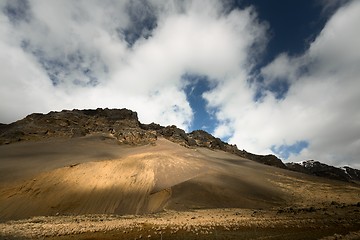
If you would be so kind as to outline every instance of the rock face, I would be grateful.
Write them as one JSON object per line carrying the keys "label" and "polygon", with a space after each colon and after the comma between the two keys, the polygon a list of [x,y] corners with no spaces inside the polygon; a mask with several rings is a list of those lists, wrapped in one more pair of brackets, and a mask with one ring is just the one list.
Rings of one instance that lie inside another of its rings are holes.
{"label": "rock face", "polygon": [[235,145],[231,145],[222,141],[218,138],[216,138],[210,134],[205,131],[201,130],[197,130],[188,134],[188,136],[193,142],[196,146],[209,148],[212,149],[216,149],[221,150],[232,153],[236,153],[239,151]]}
{"label": "rock face", "polygon": [[280,168],[286,169],[287,168],[285,164],[278,158],[274,155],[258,155],[251,153],[247,152],[244,150],[239,154],[238,155],[251,160],[267,165],[274,166]]}
{"label": "rock face", "polygon": [[352,182],[360,182],[360,172],[359,170],[348,167],[339,168],[327,165],[318,161],[312,160],[306,160],[308,161],[304,161],[301,163],[287,163],[286,165],[288,169],[295,171],[326,178],[343,181]]}
{"label": "rock face", "polygon": [[15,142],[31,140],[39,140],[58,137],[63,138],[79,137],[94,133],[104,133],[111,134],[118,139],[119,143],[136,144],[142,144],[152,142],[156,140],[156,134],[151,131],[147,131],[140,128],[140,123],[138,120],[137,113],[126,109],[98,109],[94,110],[71,110],[73,111],[64,110],[60,112],[51,112],[47,114],[42,114],[34,113],[21,120],[0,128],[0,144],[7,144]]}
{"label": "rock face", "polygon": [[349,177],[350,175],[351,180],[355,181],[360,182],[360,170],[356,169],[346,166],[342,168],[347,174]]}

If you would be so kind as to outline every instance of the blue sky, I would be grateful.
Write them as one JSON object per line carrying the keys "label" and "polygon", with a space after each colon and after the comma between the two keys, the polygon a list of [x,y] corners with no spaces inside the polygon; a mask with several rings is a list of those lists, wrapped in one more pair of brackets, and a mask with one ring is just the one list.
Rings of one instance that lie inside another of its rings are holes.
{"label": "blue sky", "polygon": [[138,112],[140,120],[145,123],[155,122],[165,125],[176,125],[188,131],[203,129],[248,151],[261,154],[273,153],[286,161],[319,160],[330,164],[360,167],[360,113],[358,105],[360,101],[360,33],[356,28],[360,23],[360,1],[356,0],[287,0],[168,1],[151,0],[127,1],[86,1],[2,0],[0,4],[0,47],[1,51],[0,82],[0,122],[8,123],[19,119],[33,112],[46,112],[65,109],[106,107],[111,108],[128,108]]}
{"label": "blue sky", "polygon": [[184,90],[191,108],[193,109],[193,121],[191,122],[189,131],[201,129],[210,132],[214,131],[216,124],[216,120],[214,114],[211,110],[206,108],[207,102],[202,96],[203,93],[208,91],[215,87],[210,85],[207,77],[198,75],[185,74],[183,77],[184,81],[188,82]]}

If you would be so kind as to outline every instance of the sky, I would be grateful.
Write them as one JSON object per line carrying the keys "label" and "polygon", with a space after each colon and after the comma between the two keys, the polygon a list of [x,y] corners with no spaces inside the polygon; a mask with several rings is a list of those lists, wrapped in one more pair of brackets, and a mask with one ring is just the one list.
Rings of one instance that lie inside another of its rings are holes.
{"label": "sky", "polygon": [[66,109],[125,108],[138,112],[140,122],[147,123],[155,122],[163,125],[175,125],[187,131],[202,129],[247,151],[259,154],[274,154],[286,162],[314,159],[331,165],[360,167],[360,30],[360,0],[354,0],[223,0],[170,1],[158,0],[76,0],[0,0],[0,122],[9,123],[20,119],[33,112],[44,113]]}

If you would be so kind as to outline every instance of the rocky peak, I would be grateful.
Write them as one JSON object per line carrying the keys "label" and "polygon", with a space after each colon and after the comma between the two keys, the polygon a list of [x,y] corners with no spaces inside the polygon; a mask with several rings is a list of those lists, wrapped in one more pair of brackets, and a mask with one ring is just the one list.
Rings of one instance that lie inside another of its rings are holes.
{"label": "rocky peak", "polygon": [[[112,134],[119,138],[120,140],[128,143],[133,138],[129,132],[134,129],[139,129],[140,124],[138,120],[137,113],[127,109],[103,109],[99,108],[94,110],[64,110],[60,112],[50,112],[47,114],[34,113],[29,115],[23,119],[0,128],[0,144],[6,144],[14,142],[30,140],[38,140],[57,137],[66,138],[84,136],[88,134],[100,132]],[[142,135],[146,135],[144,132]],[[124,138],[129,140],[122,139]]]}
{"label": "rocky peak", "polygon": [[259,155],[247,152],[248,151],[242,150],[238,155],[251,160],[267,165],[274,166],[280,168],[286,169],[287,168],[285,164],[277,157],[276,156],[271,154],[267,155]]}
{"label": "rocky peak", "polygon": [[195,141],[196,145],[203,147],[205,147],[215,149],[225,149],[225,145],[226,147],[227,143],[223,142],[218,138],[216,138],[210,134],[203,130],[196,130],[188,134],[188,138],[189,137]]}

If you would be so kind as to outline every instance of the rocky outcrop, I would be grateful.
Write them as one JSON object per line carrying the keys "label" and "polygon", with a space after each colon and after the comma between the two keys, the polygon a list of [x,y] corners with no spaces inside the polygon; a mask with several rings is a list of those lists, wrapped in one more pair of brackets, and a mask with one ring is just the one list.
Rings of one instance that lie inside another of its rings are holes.
{"label": "rocky outcrop", "polygon": [[157,131],[158,135],[162,136],[173,142],[179,143],[180,144],[184,146],[190,146],[188,137],[185,131],[176,127],[177,126],[173,125],[171,126],[163,127],[163,128]]}
{"label": "rocky outcrop", "polygon": [[47,114],[43,114],[35,113],[27,116],[26,118],[0,128],[0,144],[7,144],[20,141],[39,140],[51,138],[64,138],[79,137],[94,133],[106,133],[111,134],[118,139],[120,143],[135,144],[145,144],[156,140],[156,133],[150,131],[146,131],[140,128],[140,123],[138,120],[137,113],[127,109],[98,109],[94,110],[64,110],[60,112],[51,112]]}
{"label": "rocky outcrop", "polygon": [[211,149],[215,149],[222,150],[227,152],[236,153],[237,147],[224,142],[220,139],[213,136],[205,131],[201,130],[197,130],[188,134],[188,137],[194,142],[196,146],[209,148]]}
{"label": "rocky outcrop", "polygon": [[346,166],[342,168],[351,179],[352,181],[356,181],[356,182],[360,183],[360,170],[352,168],[350,167]]}
{"label": "rocky outcrop", "polygon": [[339,168],[327,165],[318,161],[312,160],[308,160],[300,163],[287,163],[286,165],[288,169],[295,171],[326,178],[343,181],[352,182],[360,182],[360,172],[359,170],[348,167]]}
{"label": "rocky outcrop", "polygon": [[280,168],[286,169],[287,168],[285,164],[278,158],[274,155],[271,154],[267,155],[259,155],[247,152],[244,150],[239,154],[238,155],[251,160],[267,165],[274,166]]}

